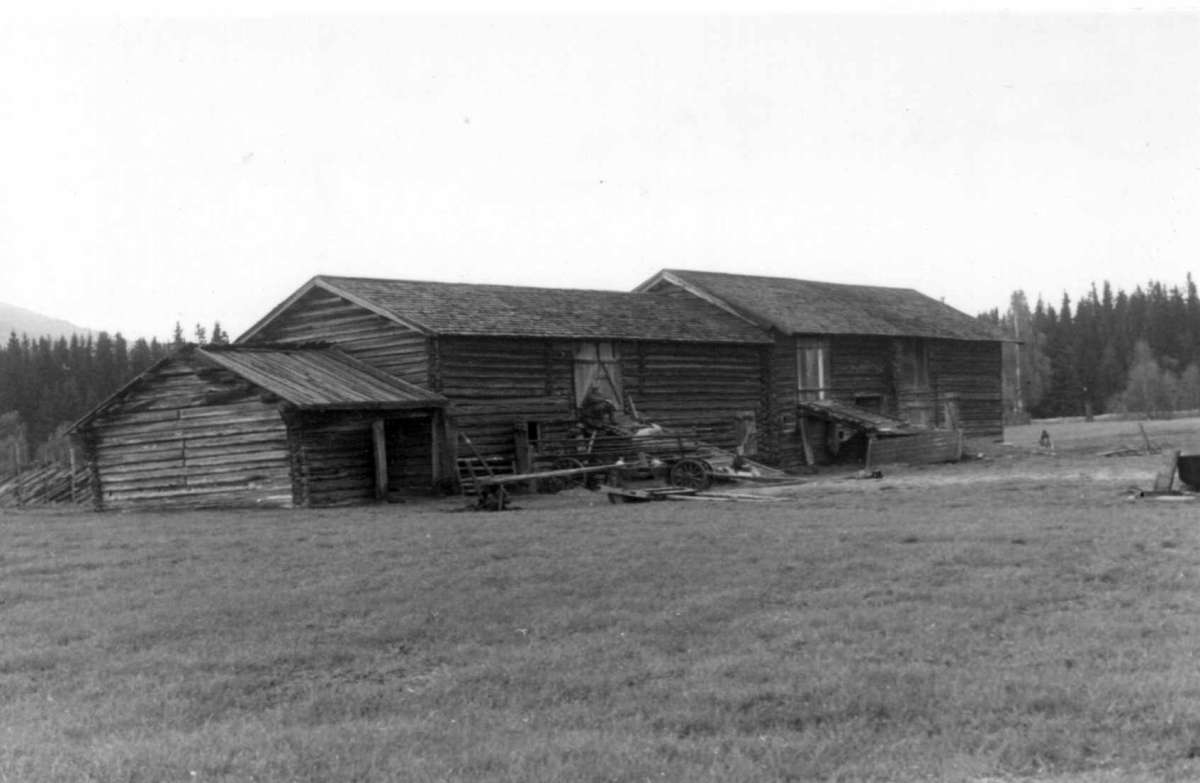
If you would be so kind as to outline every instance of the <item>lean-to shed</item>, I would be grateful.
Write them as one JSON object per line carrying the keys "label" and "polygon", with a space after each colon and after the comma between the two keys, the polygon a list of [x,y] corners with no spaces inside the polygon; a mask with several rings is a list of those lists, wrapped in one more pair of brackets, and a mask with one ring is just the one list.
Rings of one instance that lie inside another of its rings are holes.
{"label": "lean-to shed", "polygon": [[801,418],[819,459],[838,447],[838,432],[821,417],[808,417],[821,406],[804,403],[828,401],[903,420],[919,426],[942,426],[952,418],[969,436],[994,436],[1002,434],[1001,338],[982,322],[915,290],[673,269],[661,271],[635,290],[674,300],[701,299],[769,332],[774,338],[767,382],[770,387],[774,419],[767,428],[771,439],[765,449],[779,465],[792,466],[805,462],[801,430]]}
{"label": "lean-to shed", "polygon": [[762,329],[697,297],[670,298],[639,293],[319,276],[306,283],[238,339],[237,345],[317,339],[330,342],[366,363],[444,396],[448,400],[444,472],[450,476],[460,441],[456,433],[465,433],[484,458],[516,459],[518,439],[537,441],[561,435],[593,383],[617,403],[635,408],[641,418],[697,435],[716,446],[733,447],[747,417],[768,420],[772,401],[764,382],[772,342]]}
{"label": "lean-to shed", "polygon": [[89,462],[94,505],[99,509],[162,507],[317,506],[366,501],[431,486],[438,458],[434,437],[445,401],[441,396],[393,376],[328,345],[188,346],[149,368],[76,423],[72,429]]}

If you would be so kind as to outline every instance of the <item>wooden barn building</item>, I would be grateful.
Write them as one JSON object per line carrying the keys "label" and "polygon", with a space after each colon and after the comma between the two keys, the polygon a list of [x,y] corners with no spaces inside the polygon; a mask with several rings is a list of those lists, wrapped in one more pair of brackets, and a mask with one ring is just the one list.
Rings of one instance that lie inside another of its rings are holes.
{"label": "wooden barn building", "polygon": [[956,426],[972,437],[1002,436],[1001,338],[979,320],[914,290],[683,270],[662,270],[635,290],[674,300],[699,298],[764,330],[773,339],[772,356],[764,381],[770,390],[772,420],[759,427],[766,438],[759,451],[783,467],[806,463],[803,440],[808,440],[818,462],[829,459],[840,441],[875,413],[921,426]]}
{"label": "wooden barn building", "polygon": [[323,505],[379,499],[394,491],[429,487],[435,471],[431,435],[445,405],[444,397],[389,375],[333,347],[324,345],[189,346],[149,368],[72,426],[89,464],[93,505],[100,509]]}
{"label": "wooden barn building", "polygon": [[695,297],[673,299],[635,293],[317,276],[304,285],[240,337],[239,345],[322,340],[383,371],[444,396],[448,402],[445,431],[440,434],[444,461],[437,479],[456,478],[455,457],[466,448],[459,433],[471,439],[471,453],[504,461],[518,461],[518,442],[557,439],[573,423],[583,397],[596,384],[607,398],[632,406],[643,419],[690,432],[719,447],[733,447],[737,441],[738,417],[764,418],[770,401],[761,380],[769,357],[770,339],[759,327]]}
{"label": "wooden barn building", "polygon": [[1000,340],[978,321],[915,291],[665,269],[631,293],[319,276],[299,288],[229,346],[189,347],[147,370],[74,426],[88,458],[96,507],[285,505],[316,506],[372,501],[456,484],[463,454],[523,471],[541,445],[564,439],[593,389],[642,418],[724,449],[743,446],[760,461],[787,467],[830,458],[844,433],[838,416],[881,415],[929,426],[956,423],[973,436],[1001,433]]}

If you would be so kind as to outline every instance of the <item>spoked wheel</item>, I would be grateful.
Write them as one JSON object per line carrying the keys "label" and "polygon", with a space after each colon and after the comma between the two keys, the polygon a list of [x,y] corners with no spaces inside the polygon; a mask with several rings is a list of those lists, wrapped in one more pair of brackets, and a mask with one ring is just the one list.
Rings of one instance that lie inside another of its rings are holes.
{"label": "spoked wheel", "polygon": [[482,510],[491,511],[502,511],[509,507],[509,495],[505,488],[501,485],[497,484],[492,486],[486,487],[481,490],[477,500],[477,507]]}
{"label": "spoked wheel", "polygon": [[687,458],[678,461],[671,466],[668,476],[669,481],[672,485],[701,491],[708,488],[712,484],[711,467],[703,460]]}
{"label": "spoked wheel", "polygon": [[[540,479],[538,483],[538,491],[543,493],[552,494],[568,489],[584,486],[586,479],[586,475],[576,475],[574,476],[553,476]],[[550,468],[552,470],[562,470],[579,469],[585,467],[581,460],[571,457],[560,457],[553,462]]]}

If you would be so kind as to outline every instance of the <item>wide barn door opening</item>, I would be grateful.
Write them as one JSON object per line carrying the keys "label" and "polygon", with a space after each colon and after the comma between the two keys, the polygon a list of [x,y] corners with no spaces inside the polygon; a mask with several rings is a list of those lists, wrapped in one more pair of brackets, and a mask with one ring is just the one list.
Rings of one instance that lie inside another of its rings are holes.
{"label": "wide barn door opening", "polygon": [[614,345],[609,342],[593,342],[580,344],[575,350],[574,365],[575,404],[579,408],[591,389],[595,388],[601,396],[612,401],[619,411],[625,407],[625,401],[621,377],[619,356]]}

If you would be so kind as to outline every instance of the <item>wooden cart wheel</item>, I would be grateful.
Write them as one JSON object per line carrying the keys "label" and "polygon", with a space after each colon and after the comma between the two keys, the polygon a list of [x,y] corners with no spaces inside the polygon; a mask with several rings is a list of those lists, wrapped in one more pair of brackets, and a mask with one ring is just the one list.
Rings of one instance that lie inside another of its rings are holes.
{"label": "wooden cart wheel", "polygon": [[[585,467],[584,463],[579,459],[571,457],[562,457],[555,461],[553,470],[564,470],[581,469]],[[579,475],[558,477],[563,484],[563,488],[569,489],[581,487],[585,485],[587,476],[583,474]]]}
{"label": "wooden cart wheel", "polygon": [[509,502],[508,492],[502,485],[496,484],[482,489],[478,497],[477,503],[477,507],[482,510],[491,511],[501,511],[508,508]]}
{"label": "wooden cart wheel", "polygon": [[[556,476],[543,478],[538,481],[538,492],[552,494],[568,489],[583,486],[586,479],[582,474],[578,476]],[[579,469],[585,467],[581,460],[571,457],[559,457],[550,466],[550,470],[560,470]]]}
{"label": "wooden cart wheel", "polygon": [[702,491],[710,486],[712,482],[711,475],[711,468],[704,460],[686,458],[678,461],[671,466],[668,476],[671,485]]}

